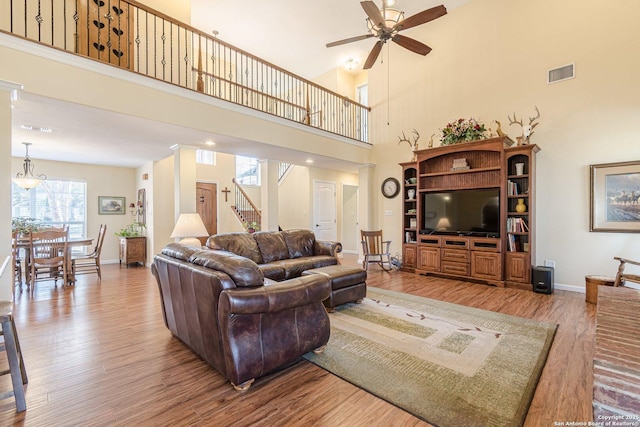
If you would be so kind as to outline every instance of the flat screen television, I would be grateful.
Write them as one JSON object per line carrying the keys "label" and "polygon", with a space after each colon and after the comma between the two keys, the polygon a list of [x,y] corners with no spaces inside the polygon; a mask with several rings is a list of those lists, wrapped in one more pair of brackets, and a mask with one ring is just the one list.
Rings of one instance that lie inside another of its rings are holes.
{"label": "flat screen television", "polygon": [[423,214],[421,229],[421,234],[455,234],[488,237],[499,237],[500,233],[499,221],[500,217],[500,195],[499,188],[488,188],[486,189],[476,189],[436,192],[423,193],[421,200],[421,210]]}

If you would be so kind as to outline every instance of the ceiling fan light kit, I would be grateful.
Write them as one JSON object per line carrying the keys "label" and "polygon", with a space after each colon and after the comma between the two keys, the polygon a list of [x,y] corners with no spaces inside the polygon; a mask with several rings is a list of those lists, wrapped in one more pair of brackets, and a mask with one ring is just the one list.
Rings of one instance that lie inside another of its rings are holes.
{"label": "ceiling fan light kit", "polygon": [[404,13],[394,8],[388,7],[393,3],[387,0],[383,0],[381,9],[372,1],[362,1],[361,5],[367,16],[367,25],[369,29],[369,34],[349,38],[326,44],[327,47],[332,47],[366,39],[372,37],[378,38],[378,40],[372,49],[362,69],[368,69],[372,67],[379,55],[383,45],[389,40],[413,52],[424,56],[431,51],[430,47],[418,41],[402,35],[398,34],[399,32],[428,22],[447,14],[446,8],[442,5],[431,8],[423,11],[404,19]]}

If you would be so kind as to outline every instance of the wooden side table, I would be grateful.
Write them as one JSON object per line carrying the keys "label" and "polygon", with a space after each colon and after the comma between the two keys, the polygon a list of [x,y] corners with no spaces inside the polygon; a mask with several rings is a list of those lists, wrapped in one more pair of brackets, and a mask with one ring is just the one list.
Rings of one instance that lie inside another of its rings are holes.
{"label": "wooden side table", "polygon": [[585,276],[586,286],[586,302],[588,303],[597,304],[598,294],[598,286],[613,286],[616,278],[601,276],[587,275],[589,276]]}
{"label": "wooden side table", "polygon": [[120,237],[120,247],[119,256],[120,266],[124,262],[128,269],[129,264],[136,263],[141,263],[145,267],[146,259],[146,237]]}

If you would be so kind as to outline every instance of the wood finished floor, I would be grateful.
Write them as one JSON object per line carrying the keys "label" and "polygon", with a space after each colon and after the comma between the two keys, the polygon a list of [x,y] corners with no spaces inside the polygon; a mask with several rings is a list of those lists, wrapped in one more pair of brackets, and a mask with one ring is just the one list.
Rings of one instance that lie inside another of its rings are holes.
{"label": "wood finished floor", "polygon": [[[216,372],[173,337],[163,324],[156,283],[148,268],[121,269],[116,265],[105,265],[101,284],[94,275],[81,276],[74,288],[55,287],[49,282],[38,283],[34,292],[16,293],[15,318],[29,379],[26,391],[27,411],[16,415],[13,397],[0,401],[0,425],[51,426],[162,426],[166,425],[273,426],[295,425],[316,426],[429,426],[425,422],[305,361],[256,382],[246,394],[239,394]],[[373,266],[369,269],[368,285],[558,324],[559,328],[524,426],[553,426],[556,421],[591,421],[592,381],[592,361],[595,331],[595,306],[585,303],[585,295],[558,290],[551,296],[514,289],[506,289],[397,272],[386,273]],[[9,376],[0,377],[0,394],[10,388]],[[6,367],[6,356],[1,354],[0,369]]]}

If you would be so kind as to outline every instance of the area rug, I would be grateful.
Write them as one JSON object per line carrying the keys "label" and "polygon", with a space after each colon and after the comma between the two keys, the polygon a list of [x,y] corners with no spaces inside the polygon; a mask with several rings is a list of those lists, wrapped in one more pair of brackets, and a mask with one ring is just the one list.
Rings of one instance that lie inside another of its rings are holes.
{"label": "area rug", "polygon": [[335,313],[330,314],[331,336],[326,350],[318,355],[311,353],[304,356],[307,360],[430,423],[441,427],[476,426],[519,426],[523,423],[553,340],[557,326],[526,319],[381,289],[369,288],[363,304],[346,304],[337,308]]}

